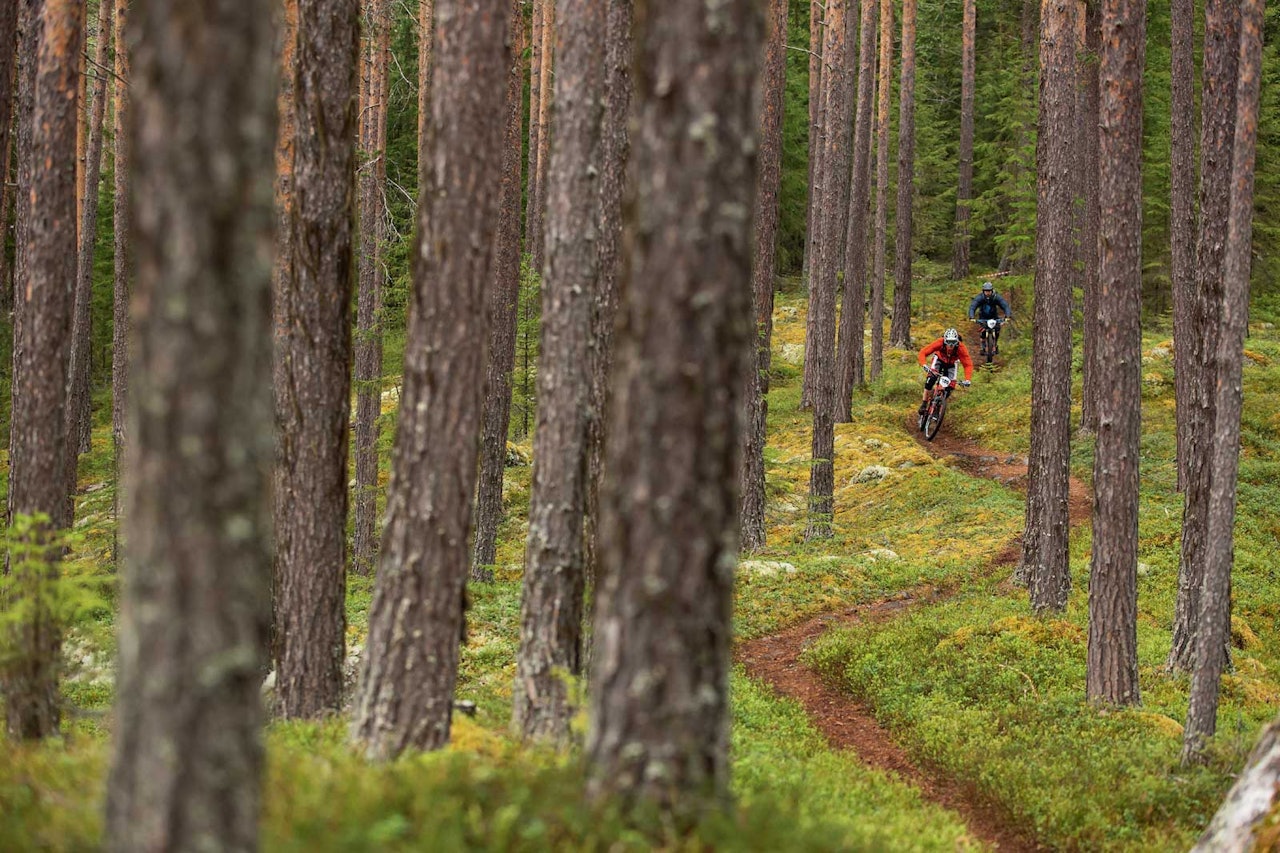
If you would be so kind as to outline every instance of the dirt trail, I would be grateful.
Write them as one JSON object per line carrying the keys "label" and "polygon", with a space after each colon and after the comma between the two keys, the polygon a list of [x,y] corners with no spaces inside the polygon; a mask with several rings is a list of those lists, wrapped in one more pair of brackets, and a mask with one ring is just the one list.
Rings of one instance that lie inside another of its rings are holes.
{"label": "dirt trail", "polygon": [[[924,797],[963,816],[972,835],[1000,851],[1033,851],[1045,849],[1028,830],[1016,825],[1001,806],[982,796],[974,786],[914,761],[876,720],[866,706],[827,683],[799,662],[801,654],[814,640],[831,628],[864,622],[884,621],[908,608],[948,597],[958,591],[959,586],[924,586],[887,599],[817,616],[773,635],[752,640],[739,647],[737,656],[751,677],[769,684],[777,693],[798,700],[834,749],[851,750],[868,766],[892,772],[919,789]],[[933,455],[957,457],[968,472],[1016,487],[1024,487],[1027,473],[1026,459],[985,450],[964,439],[942,432],[930,444],[923,441],[912,418],[907,426]],[[1088,522],[1092,510],[1087,486],[1072,477],[1069,498],[1071,527]],[[1020,558],[1020,537],[1000,552],[989,569],[994,573],[1004,572]]]}

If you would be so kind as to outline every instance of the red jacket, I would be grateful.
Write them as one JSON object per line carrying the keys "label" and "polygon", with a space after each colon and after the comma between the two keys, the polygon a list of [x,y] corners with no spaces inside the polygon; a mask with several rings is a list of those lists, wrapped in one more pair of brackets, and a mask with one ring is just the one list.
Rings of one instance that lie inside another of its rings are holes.
{"label": "red jacket", "polygon": [[962,340],[959,344],[956,353],[948,355],[944,346],[943,338],[939,338],[919,351],[918,359],[921,366],[926,366],[929,355],[936,355],[940,363],[949,367],[958,362],[963,366],[966,380],[972,380],[973,364],[970,354]]}

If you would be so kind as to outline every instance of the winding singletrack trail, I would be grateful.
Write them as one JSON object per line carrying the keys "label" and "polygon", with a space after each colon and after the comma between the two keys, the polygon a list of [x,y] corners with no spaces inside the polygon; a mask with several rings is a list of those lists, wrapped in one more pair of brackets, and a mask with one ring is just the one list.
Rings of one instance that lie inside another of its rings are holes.
{"label": "winding singletrack trail", "polygon": [[[811,643],[829,629],[859,623],[884,621],[909,608],[943,599],[959,590],[959,582],[951,586],[923,586],[886,599],[819,615],[776,634],[751,640],[738,648],[737,656],[749,676],[770,686],[778,693],[798,701],[835,750],[851,750],[869,767],[892,772],[921,791],[922,796],[964,817],[972,835],[999,851],[1037,851],[1045,849],[1028,830],[1017,825],[1000,805],[984,797],[975,786],[913,760],[877,721],[867,706],[827,683],[800,662],[800,656]],[[994,453],[948,433],[940,433],[931,444],[923,441],[912,417],[907,425],[923,446],[936,456],[955,456],[968,472],[1016,487],[1024,486],[1028,467],[1024,458]],[[1090,520],[1091,506],[1088,488],[1074,477],[1070,479],[1070,520],[1073,528]],[[1020,558],[1021,542],[1015,539],[997,555],[986,574],[1006,573]]]}

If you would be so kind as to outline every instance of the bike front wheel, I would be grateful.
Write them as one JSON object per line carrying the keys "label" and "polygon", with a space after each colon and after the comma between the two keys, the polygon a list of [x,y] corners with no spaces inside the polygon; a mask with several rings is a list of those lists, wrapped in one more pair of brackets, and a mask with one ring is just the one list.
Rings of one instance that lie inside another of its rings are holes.
{"label": "bike front wheel", "polygon": [[941,425],[945,414],[946,403],[945,399],[931,405],[925,416],[922,428],[927,441],[932,441],[936,435]]}

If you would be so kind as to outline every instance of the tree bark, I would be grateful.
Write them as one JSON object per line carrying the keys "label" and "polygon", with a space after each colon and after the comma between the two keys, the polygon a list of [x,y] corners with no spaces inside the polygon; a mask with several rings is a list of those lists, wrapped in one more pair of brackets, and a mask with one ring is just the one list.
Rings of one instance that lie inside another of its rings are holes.
{"label": "tree bark", "polygon": [[853,143],[853,169],[849,197],[848,230],[844,247],[844,288],[839,330],[836,364],[840,372],[837,401],[837,414],[840,422],[850,422],[853,389],[865,382],[863,343],[866,312],[866,259],[868,206],[870,191],[870,159],[871,113],[876,42],[875,17],[877,0],[861,0],[859,33],[860,53],[858,78],[859,82]]}
{"label": "tree bark", "polygon": [[[0,174],[0,249],[6,245],[10,221],[10,198],[9,185],[12,157],[12,129],[15,100],[16,69],[18,64],[18,12],[20,3],[10,0],[0,5],[0,156],[3,160],[3,170]],[[6,315],[12,310],[13,302],[12,270],[9,264],[7,251],[0,251],[0,316]]]}
{"label": "tree bark", "polygon": [[98,12],[97,42],[95,48],[95,80],[92,93],[84,165],[83,203],[80,211],[78,253],[68,374],[66,481],[67,519],[74,519],[78,455],[88,451],[91,425],[89,376],[91,339],[92,274],[97,227],[98,191],[101,169],[107,78],[102,69],[107,67],[115,0],[102,0]]}
{"label": "tree bark", "polygon": [[533,266],[540,275],[545,275],[545,225],[547,198],[547,172],[550,156],[553,117],[552,110],[554,100],[552,70],[554,59],[554,45],[556,26],[556,15],[555,0],[543,0],[542,43],[540,62],[539,101],[539,145],[536,163],[537,174],[532,183],[534,190],[533,215],[529,222],[526,250],[530,253]]}
{"label": "tree bark", "polygon": [[[25,243],[19,245],[20,265],[15,297],[10,455],[9,524],[18,516],[46,516],[38,531],[67,527],[65,460],[70,451],[65,430],[66,390],[76,259],[75,145],[78,116],[78,52],[84,12],[83,0],[46,0],[41,8],[31,120],[27,197]],[[20,584],[14,595],[27,598],[24,620],[12,627],[12,659],[3,674],[9,737],[16,739],[41,738],[56,734],[59,724],[57,675],[62,631],[38,587],[57,578],[57,554],[50,548],[47,568]]]}
{"label": "tree bark", "polygon": [[[1194,0],[1171,0],[1171,98],[1170,230],[1171,248],[1171,285],[1173,309],[1174,341],[1184,341],[1197,332],[1191,319],[1194,301],[1196,236],[1195,187],[1196,170],[1195,157],[1194,85],[1195,71]],[[1182,491],[1185,471],[1187,419],[1183,407],[1192,397],[1195,378],[1188,358],[1191,346],[1174,346],[1175,399],[1177,410],[1177,489]]]}
{"label": "tree bark", "polygon": [[740,528],[741,548],[748,552],[763,548],[766,543],[766,482],[764,456],[767,429],[768,395],[770,382],[772,322],[777,236],[779,228],[779,192],[781,180],[782,132],[786,68],[785,57],[787,38],[787,0],[771,0],[768,9],[768,32],[761,83],[760,137],[754,220],[754,259],[752,277],[755,342],[754,357],[747,375],[744,398],[745,406],[741,487],[742,493]]}
{"label": "tree bark", "polygon": [[910,347],[914,166],[915,132],[915,83],[917,11],[917,0],[903,0],[898,158],[897,193],[895,229],[895,281],[893,313],[889,340],[893,346]]}
{"label": "tree bark", "polygon": [[1216,380],[1213,384],[1214,413],[1210,460],[1207,529],[1196,655],[1184,739],[1183,761],[1203,761],[1206,741],[1215,733],[1221,675],[1228,661],[1230,595],[1242,403],[1242,369],[1244,341],[1247,332],[1256,142],[1258,128],[1264,0],[1242,0],[1240,7],[1238,60],[1229,208],[1219,320],[1221,327],[1216,342]]}
{"label": "tree bark", "polygon": [[538,197],[536,182],[539,176],[538,159],[540,148],[541,121],[540,106],[542,97],[541,78],[544,14],[544,6],[555,0],[530,0],[532,6],[530,32],[529,121],[527,152],[527,171],[525,195],[525,213],[524,218],[525,232],[523,253],[531,255],[536,202]]}
{"label": "tree bark", "polygon": [[1077,100],[1081,115],[1077,123],[1081,128],[1079,152],[1082,203],[1078,205],[1080,225],[1079,250],[1083,283],[1084,328],[1082,338],[1083,355],[1082,430],[1097,431],[1099,397],[1101,393],[1109,393],[1102,388],[1103,372],[1099,369],[1097,320],[1104,315],[1098,309],[1107,302],[1099,295],[1100,261],[1098,248],[1100,227],[1099,148],[1099,59],[1102,45],[1098,3],[1086,3],[1084,16],[1085,46],[1077,62],[1079,76]]}
{"label": "tree bark", "polygon": [[1029,582],[1031,607],[1037,612],[1064,610],[1070,589],[1068,550],[1068,496],[1071,384],[1071,301],[1070,286],[1074,256],[1072,227],[1073,187],[1072,175],[1075,27],[1076,5],[1074,0],[1047,0],[1042,8],[1041,37],[1040,111],[1037,148],[1038,182],[1034,331],[1031,429],[1026,516],[1021,572]]}
{"label": "tree bark", "polygon": [[823,148],[818,175],[822,207],[815,211],[814,223],[819,232],[818,250],[812,272],[806,345],[806,371],[812,378],[811,402],[813,414],[812,452],[808,522],[805,539],[826,538],[832,534],[834,475],[834,421],[838,417],[836,363],[836,299],[838,270],[844,259],[843,251],[850,184],[850,148],[852,103],[849,81],[850,50],[846,12],[847,0],[828,0],[826,7],[826,36],[824,44],[823,97],[825,102]]}
{"label": "tree bark", "polygon": [[1179,456],[1184,502],[1178,587],[1168,668],[1176,673],[1193,671],[1198,647],[1197,631],[1206,627],[1198,624],[1208,532],[1211,445],[1215,405],[1211,377],[1217,376],[1216,355],[1222,297],[1223,259],[1226,245],[1230,200],[1233,137],[1235,122],[1235,88],[1239,47],[1239,3],[1225,0],[1208,0],[1205,8],[1199,216],[1200,226],[1196,254],[1194,297],[1187,334],[1176,342],[1185,350],[1184,371],[1188,373],[1190,395],[1180,398],[1176,416],[1183,424],[1183,456]]}
{"label": "tree bark", "polygon": [[428,149],[429,139],[435,57],[435,9],[437,0],[419,0],[419,22],[418,115],[418,192],[420,197],[427,184],[429,164],[426,162],[425,153]]}
{"label": "tree bark", "polygon": [[600,187],[599,275],[592,324],[591,377],[588,435],[587,513],[585,525],[586,577],[589,586],[593,585],[598,574],[599,558],[599,495],[603,477],[605,431],[610,403],[610,383],[613,361],[614,331],[618,300],[617,283],[622,232],[622,206],[630,155],[628,123],[630,116],[633,0],[609,0],[605,53],[605,110],[602,133],[602,163]]}
{"label": "tree bark", "polygon": [[[114,167],[113,222],[114,236],[112,363],[112,416],[113,468],[117,484],[121,482],[122,460],[125,447],[129,346],[129,299],[132,276],[132,249],[129,237],[131,226],[131,208],[129,201],[131,182],[131,159],[129,155],[129,144],[132,104],[127,82],[130,72],[126,38],[129,0],[109,0],[115,3],[114,38],[115,46],[113,91],[114,135]],[[122,490],[117,487],[114,499],[113,511],[118,522]],[[118,556],[119,536],[117,531],[113,544],[113,561]]]}
{"label": "tree bark", "polygon": [[511,3],[509,30],[513,41],[513,57],[508,75],[506,98],[506,134],[503,151],[502,181],[495,250],[494,279],[489,296],[491,320],[482,423],[475,540],[471,579],[480,582],[493,582],[498,528],[503,518],[503,489],[511,399],[511,375],[514,367],[520,281],[520,234],[522,143],[523,53],[524,31],[519,0]]}
{"label": "tree bark", "polygon": [[524,737],[566,741],[575,707],[563,674],[581,674],[584,579],[583,522],[586,500],[587,444],[591,336],[599,263],[597,244],[605,36],[607,0],[560,0],[556,15],[556,141],[548,173],[547,252],[537,390],[538,405],[533,454],[533,474],[521,613],[521,637],[514,694],[513,728]]}
{"label": "tree bark", "polygon": [[823,165],[828,130],[842,130],[842,126],[827,122],[827,99],[825,57],[827,33],[829,29],[827,4],[811,0],[810,11],[810,100],[809,175],[804,257],[802,263],[802,283],[810,299],[809,310],[806,314],[806,343],[802,381],[801,408],[812,408],[816,381],[810,350],[818,317],[813,310],[813,279],[822,248],[820,218],[823,208],[822,191],[825,171]]}
{"label": "tree bark", "polygon": [[[1259,835],[1265,827],[1264,821],[1275,809],[1280,798],[1280,719],[1266,727],[1245,766],[1228,792],[1222,804],[1190,853],[1248,853],[1255,850],[1262,850],[1269,846]],[[1275,829],[1271,827],[1271,845],[1275,843]]]}
{"label": "tree bark", "polygon": [[253,0],[212,4],[135,0],[130,21],[132,58],[135,241],[138,263],[137,296],[132,305],[136,334],[131,386],[125,497],[124,575],[114,752],[106,805],[105,848],[112,851],[208,849],[249,852],[257,847],[263,718],[259,697],[270,615],[271,513],[268,496],[273,447],[270,370],[271,188],[276,69],[270,4]]}
{"label": "tree bark", "polygon": [[590,793],[628,801],[649,800],[665,811],[694,816],[707,801],[728,795],[728,702],[733,564],[737,548],[741,395],[751,359],[751,220],[756,182],[754,96],[763,28],[760,3],[732,0],[714,7],[697,4],[639,4],[636,9],[636,193],[630,222],[616,378],[603,505],[603,565],[595,632],[587,755]]}
{"label": "tree bark", "polygon": [[1102,7],[1098,74],[1101,93],[1099,128],[1100,277],[1094,309],[1098,316],[1086,318],[1086,328],[1097,328],[1098,366],[1107,376],[1107,386],[1097,399],[1098,428],[1094,466],[1093,553],[1089,589],[1089,623],[1086,689],[1090,701],[1134,706],[1140,702],[1137,647],[1137,588],[1140,412],[1137,403],[1141,398],[1142,82],[1145,54],[1145,0],[1105,0]]}
{"label": "tree bark", "polygon": [[968,277],[970,268],[970,236],[969,225],[973,192],[973,166],[976,34],[976,0],[964,0],[962,18],[961,100],[960,109],[959,171],[951,279],[960,280]]}
{"label": "tree bark", "polygon": [[884,287],[886,278],[889,168],[889,123],[891,88],[891,70],[893,50],[893,0],[880,0],[879,19],[879,54],[877,67],[876,170],[876,193],[872,281],[869,317],[871,332],[871,363],[869,371],[870,380],[874,382],[879,379],[883,368],[883,343]]}
{"label": "tree bark", "polygon": [[386,521],[351,737],[373,758],[391,758],[408,748],[437,749],[448,741],[464,603],[487,344],[487,289],[491,278],[506,115],[492,106],[504,100],[510,59],[506,16],[480,0],[438,0],[436,69],[433,78],[426,156],[427,182],[420,193],[417,256],[406,346],[400,422],[393,459]]}
{"label": "tree bark", "polygon": [[275,321],[285,336],[277,341],[285,382],[277,407],[280,447],[276,517],[277,628],[276,679],[279,713],[286,718],[310,717],[341,709],[345,632],[345,595],[348,459],[352,353],[350,313],[353,264],[353,217],[356,116],[355,88],[360,9],[357,0],[299,0],[295,81],[294,195],[291,213],[291,269],[280,305],[285,313]]}
{"label": "tree bark", "polygon": [[355,349],[355,379],[357,394],[355,429],[355,464],[353,570],[365,576],[373,572],[377,549],[378,442],[381,407],[382,345],[381,309],[384,278],[383,245],[386,237],[385,182],[386,151],[384,141],[388,107],[388,65],[391,7],[387,0],[365,0],[365,19],[368,23],[368,46],[363,52],[361,76],[363,92],[357,125],[362,160],[358,179],[360,236]]}

